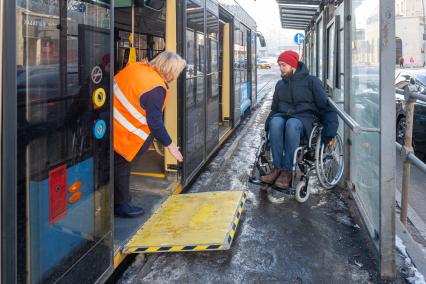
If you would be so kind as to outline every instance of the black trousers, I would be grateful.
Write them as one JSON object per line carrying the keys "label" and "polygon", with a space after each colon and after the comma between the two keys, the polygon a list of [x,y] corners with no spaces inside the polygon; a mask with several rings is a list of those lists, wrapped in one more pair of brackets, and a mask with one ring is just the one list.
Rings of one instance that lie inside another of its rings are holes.
{"label": "black trousers", "polygon": [[[131,162],[128,161],[119,154],[114,151],[114,205],[116,206],[128,203],[131,201],[130,188],[130,182]],[[152,142],[153,137],[149,136],[136,156],[142,155],[149,147]]]}

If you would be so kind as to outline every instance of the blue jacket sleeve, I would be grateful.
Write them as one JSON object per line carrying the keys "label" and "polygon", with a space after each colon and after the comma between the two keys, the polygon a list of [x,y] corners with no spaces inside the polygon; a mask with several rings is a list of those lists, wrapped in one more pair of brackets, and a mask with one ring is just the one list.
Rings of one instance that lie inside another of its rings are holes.
{"label": "blue jacket sleeve", "polygon": [[151,134],[165,146],[169,146],[172,142],[172,141],[164,125],[163,120],[163,114],[162,109],[166,93],[163,87],[157,87],[141,96],[140,101],[140,105],[146,112],[146,117],[148,125],[151,131]]}
{"label": "blue jacket sleeve", "polygon": [[312,90],[316,107],[318,108],[320,114],[321,114],[326,111],[327,111],[328,105],[327,96],[321,83],[320,79],[314,76],[311,76],[312,84]]}
{"label": "blue jacket sleeve", "polygon": [[311,79],[313,80],[312,85],[312,89],[316,106],[318,108],[320,120],[323,126],[322,135],[324,137],[331,138],[335,136],[337,132],[339,124],[337,114],[331,107],[328,102],[328,99],[320,80],[316,77],[312,76]]}

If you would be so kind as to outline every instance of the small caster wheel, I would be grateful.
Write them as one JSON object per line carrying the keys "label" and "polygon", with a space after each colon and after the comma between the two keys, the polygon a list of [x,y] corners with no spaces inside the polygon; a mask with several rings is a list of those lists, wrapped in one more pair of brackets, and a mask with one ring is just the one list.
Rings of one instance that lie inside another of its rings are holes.
{"label": "small caster wheel", "polygon": [[295,192],[296,191],[295,195],[295,199],[300,203],[303,203],[307,201],[309,197],[310,193],[310,190],[308,184],[307,186],[305,181],[299,181],[296,186]]}
{"label": "small caster wheel", "polygon": [[276,204],[281,204],[285,202],[285,194],[279,191],[275,190],[270,187],[268,187],[267,190],[267,197],[270,202]]}

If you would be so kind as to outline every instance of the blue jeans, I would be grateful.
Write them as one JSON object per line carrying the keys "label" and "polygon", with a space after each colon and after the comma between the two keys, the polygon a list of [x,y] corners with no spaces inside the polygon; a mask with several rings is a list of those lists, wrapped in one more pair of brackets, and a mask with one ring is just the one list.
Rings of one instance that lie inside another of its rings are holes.
{"label": "blue jeans", "polygon": [[269,136],[271,147],[272,156],[273,162],[273,167],[281,169],[286,169],[292,172],[293,166],[293,162],[294,152],[300,144],[301,136],[303,132],[303,124],[299,119],[293,118],[286,119],[280,116],[273,116],[269,123]]}

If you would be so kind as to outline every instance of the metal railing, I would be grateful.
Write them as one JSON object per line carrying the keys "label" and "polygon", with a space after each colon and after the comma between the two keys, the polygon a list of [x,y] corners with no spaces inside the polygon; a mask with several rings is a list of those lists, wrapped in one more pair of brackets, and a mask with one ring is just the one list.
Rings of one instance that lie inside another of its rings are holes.
{"label": "metal railing", "polygon": [[408,85],[404,90],[400,89],[396,89],[396,93],[403,95],[405,99],[406,115],[405,114],[406,124],[404,145],[400,145],[400,144],[396,142],[396,147],[399,151],[404,160],[403,173],[402,189],[401,200],[401,208],[400,219],[402,223],[406,226],[407,225],[408,203],[409,182],[411,174],[411,164],[415,165],[419,169],[425,173],[426,173],[426,164],[416,157],[414,153],[412,135],[413,137],[413,122],[415,103],[418,99],[419,100],[426,102],[426,95],[414,92],[410,92]]}
{"label": "metal railing", "polygon": [[363,132],[375,132],[380,133],[380,128],[373,128],[363,127],[358,124],[352,117],[339,107],[337,105],[329,96],[328,101],[329,103],[337,113],[339,116],[348,126],[354,133],[359,134]]}

